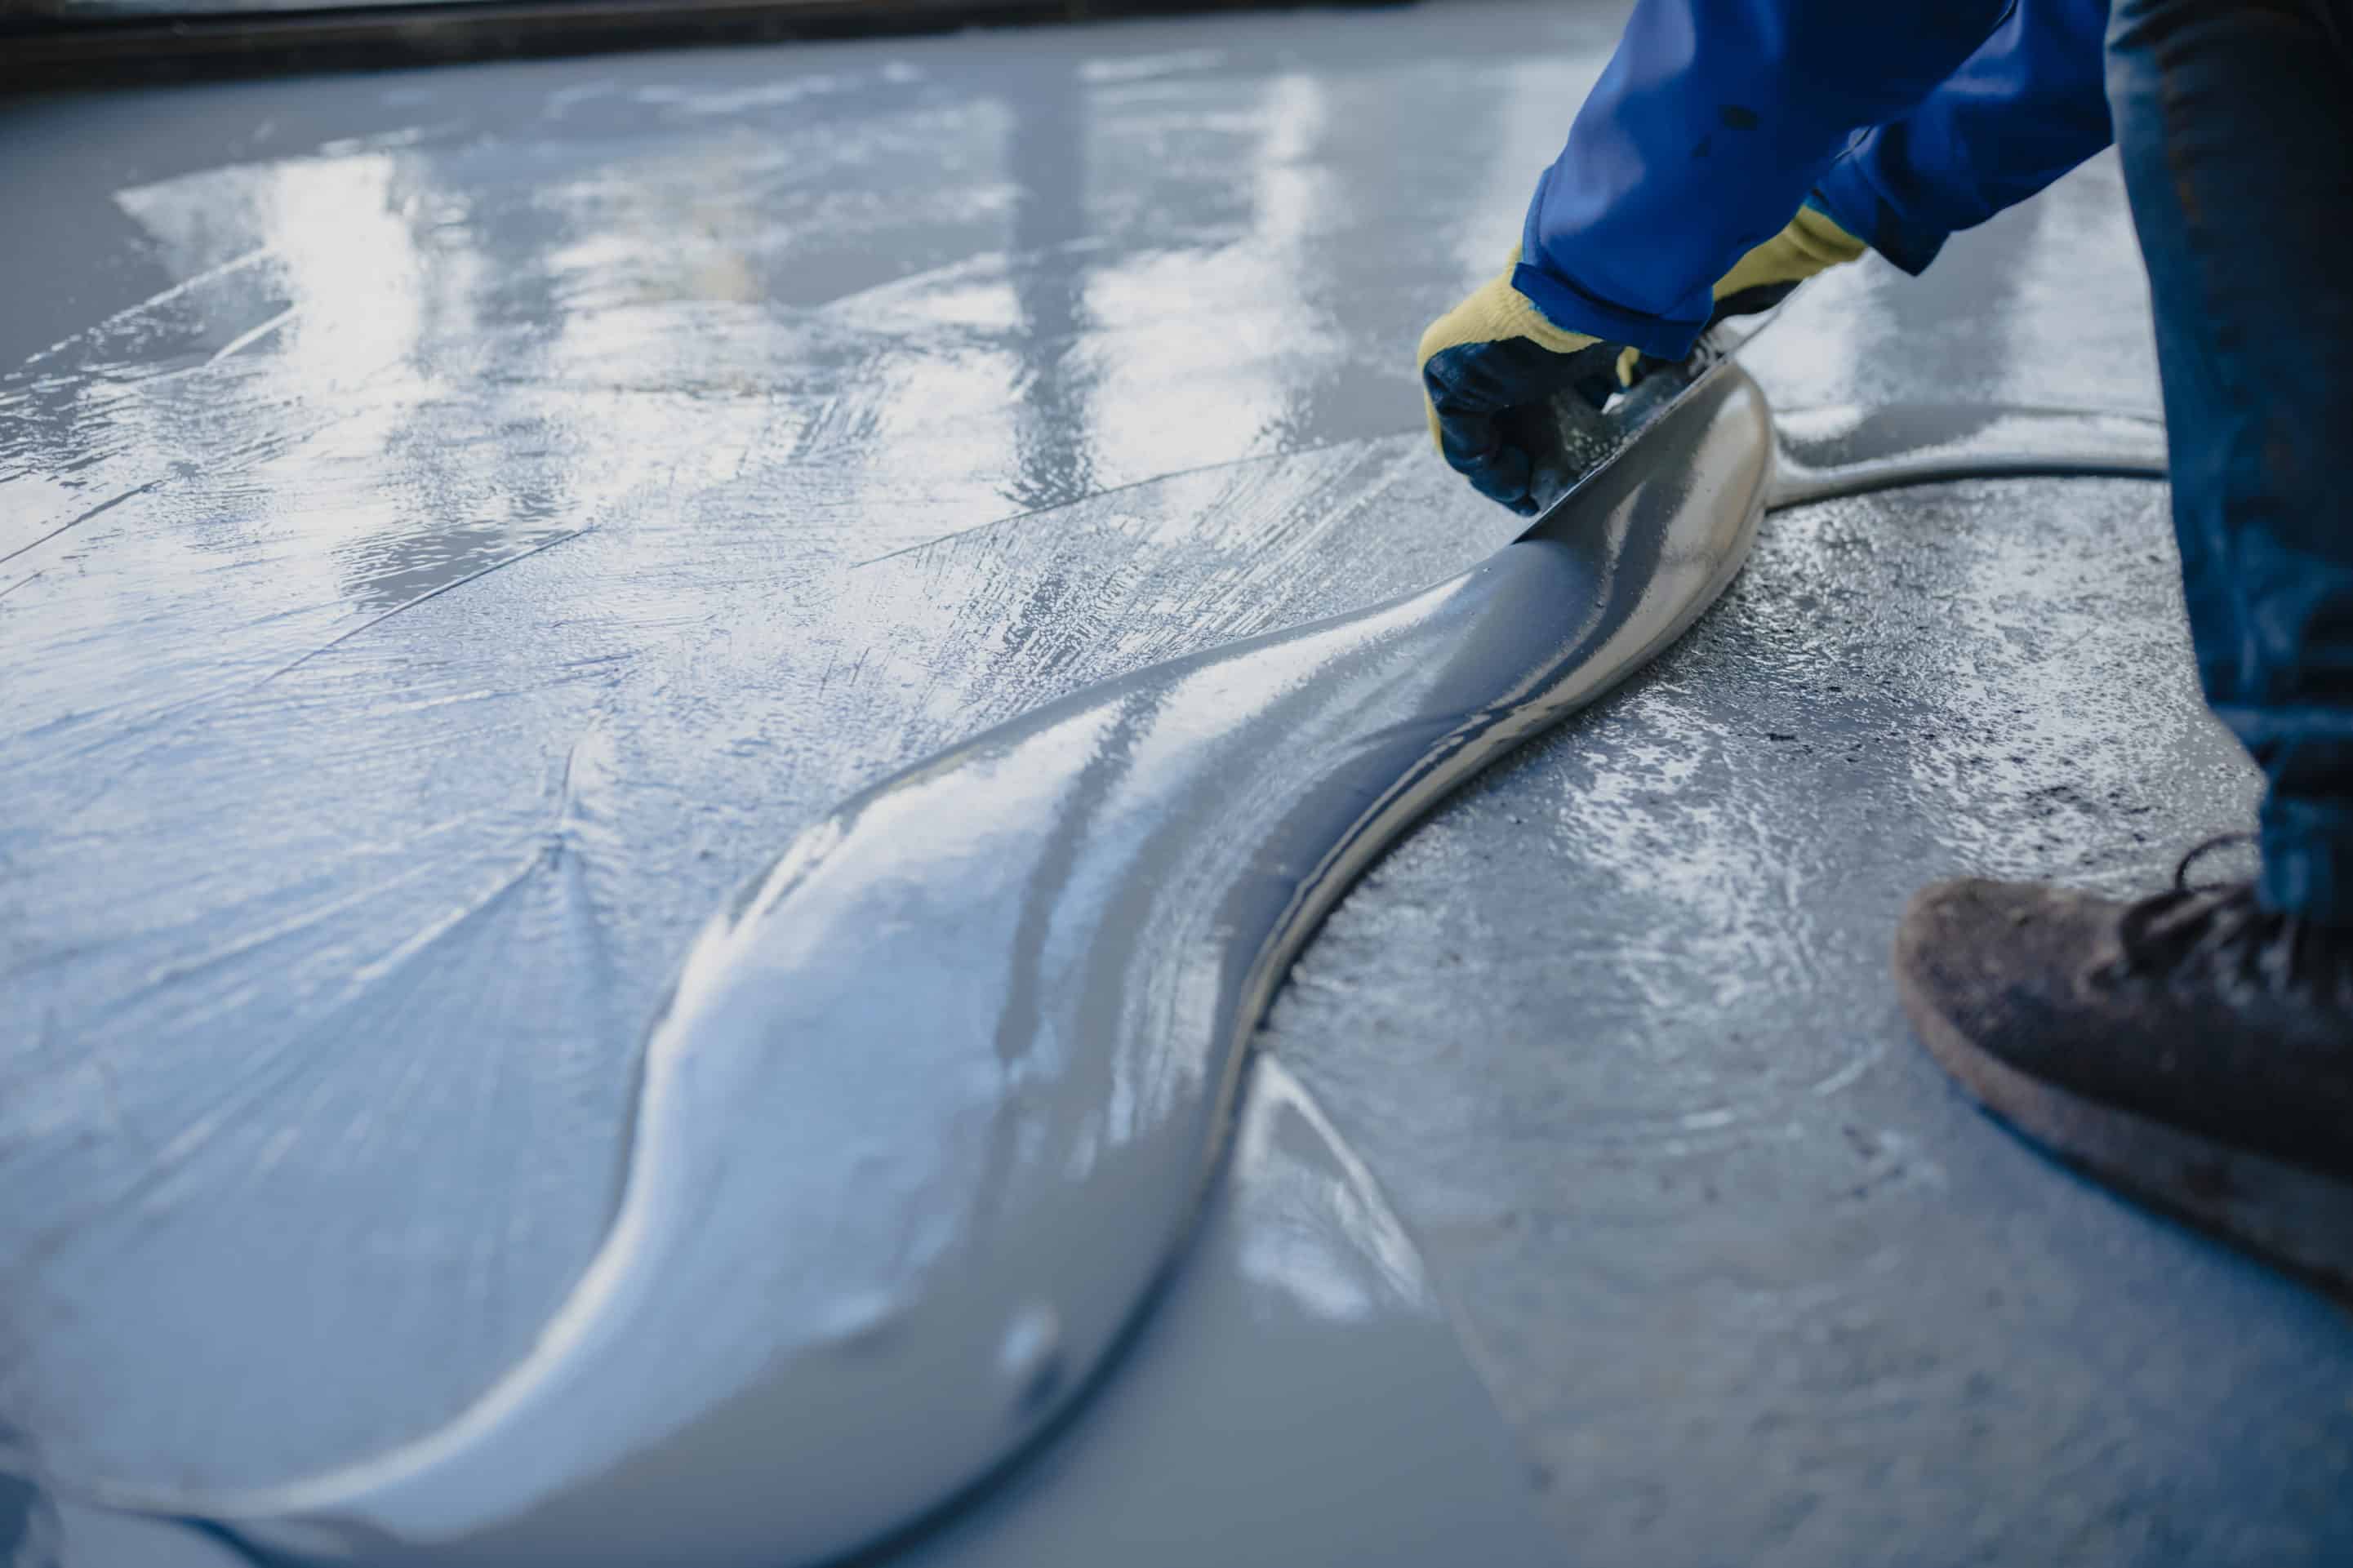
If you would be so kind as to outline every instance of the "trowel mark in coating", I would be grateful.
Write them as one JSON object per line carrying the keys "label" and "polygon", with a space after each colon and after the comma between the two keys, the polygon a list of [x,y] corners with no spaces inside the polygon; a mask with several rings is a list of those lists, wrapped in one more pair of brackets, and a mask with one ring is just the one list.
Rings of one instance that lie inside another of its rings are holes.
{"label": "trowel mark in coating", "polygon": [[819,1561],[902,1525],[1005,1459],[1085,1380],[1181,1247],[1216,1160],[1248,1038],[1293,956],[1363,867],[1448,790],[1520,740],[1588,702],[1665,647],[1722,591],[1745,557],[1764,503],[1772,452],[1764,400],[1746,375],[1718,361],[1626,412],[1644,460],[1607,465],[1517,542],[1451,582],[1357,614],[1227,647],[1093,688],[988,733],[856,797],[803,836],[695,945],[649,1041],[628,1182],[609,1238],[535,1348],[461,1418],[428,1438],[340,1472],[248,1497],[175,1500],[276,1549],[388,1563],[762,1563]]}

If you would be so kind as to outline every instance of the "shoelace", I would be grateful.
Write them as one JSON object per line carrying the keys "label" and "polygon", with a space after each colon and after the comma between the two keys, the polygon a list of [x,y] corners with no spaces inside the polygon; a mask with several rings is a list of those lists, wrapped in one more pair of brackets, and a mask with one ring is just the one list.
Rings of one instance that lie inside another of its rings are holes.
{"label": "shoelace", "polygon": [[2251,882],[2241,880],[2192,884],[2189,874],[2199,862],[2216,851],[2255,843],[2254,834],[2233,832],[2214,836],[2194,846],[2177,864],[2172,889],[2142,901],[2126,911],[2119,928],[2123,973],[2146,976],[2179,967],[2197,956],[2210,957],[2213,971],[2265,990],[2283,992],[2305,985],[2353,994],[2353,941],[2295,916],[2263,909]]}
{"label": "shoelace", "polygon": [[2193,888],[2188,879],[2189,871],[2197,862],[2211,854],[2223,849],[2254,846],[2258,837],[2252,832],[2233,831],[2212,836],[2190,848],[2178,863],[2173,878],[2175,890],[2183,893],[2215,890],[2232,885],[2228,883],[2210,884]]}

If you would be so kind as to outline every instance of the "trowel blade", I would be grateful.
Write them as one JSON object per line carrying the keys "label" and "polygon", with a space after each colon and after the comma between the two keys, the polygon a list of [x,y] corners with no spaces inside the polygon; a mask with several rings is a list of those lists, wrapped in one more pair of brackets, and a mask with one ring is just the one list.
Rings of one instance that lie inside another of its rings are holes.
{"label": "trowel blade", "polygon": [[1670,410],[1703,385],[1746,343],[1773,321],[1784,306],[1779,305],[1751,314],[1728,317],[1708,327],[1684,359],[1667,363],[1647,361],[1647,373],[1599,410],[1577,390],[1564,391],[1545,404],[1536,429],[1545,447],[1537,454],[1531,487],[1541,510],[1520,539],[1550,537],[1567,500],[1641,441]]}

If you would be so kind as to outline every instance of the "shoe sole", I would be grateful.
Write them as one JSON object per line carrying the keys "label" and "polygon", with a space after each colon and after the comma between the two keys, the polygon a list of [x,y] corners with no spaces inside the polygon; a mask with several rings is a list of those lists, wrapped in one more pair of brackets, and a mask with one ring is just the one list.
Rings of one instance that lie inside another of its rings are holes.
{"label": "shoe sole", "polygon": [[2030,1077],[1973,1044],[1915,987],[1905,965],[1898,963],[1898,991],[1914,1029],[1931,1055],[1992,1114],[2060,1159],[2105,1184],[2191,1222],[2260,1256],[2307,1276],[2353,1306],[2353,1185],[2089,1099]]}

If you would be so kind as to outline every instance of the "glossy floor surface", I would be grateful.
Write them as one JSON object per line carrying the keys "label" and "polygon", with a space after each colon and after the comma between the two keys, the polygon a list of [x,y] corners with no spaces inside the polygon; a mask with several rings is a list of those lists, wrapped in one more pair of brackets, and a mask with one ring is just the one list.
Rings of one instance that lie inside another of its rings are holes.
{"label": "glossy floor surface", "polygon": [[[584,1268],[609,1220],[644,1028],[697,927],[793,834],[864,784],[1035,704],[1144,664],[1412,589],[1479,560],[1517,531],[1427,454],[1409,363],[1419,325],[1495,264],[1617,22],[1609,7],[1461,5],[459,68],[30,101],[0,108],[12,286],[0,296],[0,775],[12,805],[0,847],[0,1425],[11,1447],[77,1484],[259,1488],[433,1430],[515,1361]],[[1377,871],[1306,954],[1267,1037],[1383,1181],[1512,1421],[1555,1522],[1596,1563],[1904,1561],[2331,1562],[2353,1548],[2353,1332],[2317,1299],[2055,1172],[1968,1111],[1907,1042],[1882,965],[1904,890],[1944,868],[2063,874],[2122,888],[2249,810],[2251,776],[2194,702],[2159,490],[2131,480],[2000,480],[1834,501],[1778,514],[1724,607],[1648,679],[1469,792]],[[1978,400],[2152,410],[2146,303],[2113,169],[2100,162],[1907,281],[1876,264],[1819,284],[1746,358],[1779,405]]]}

